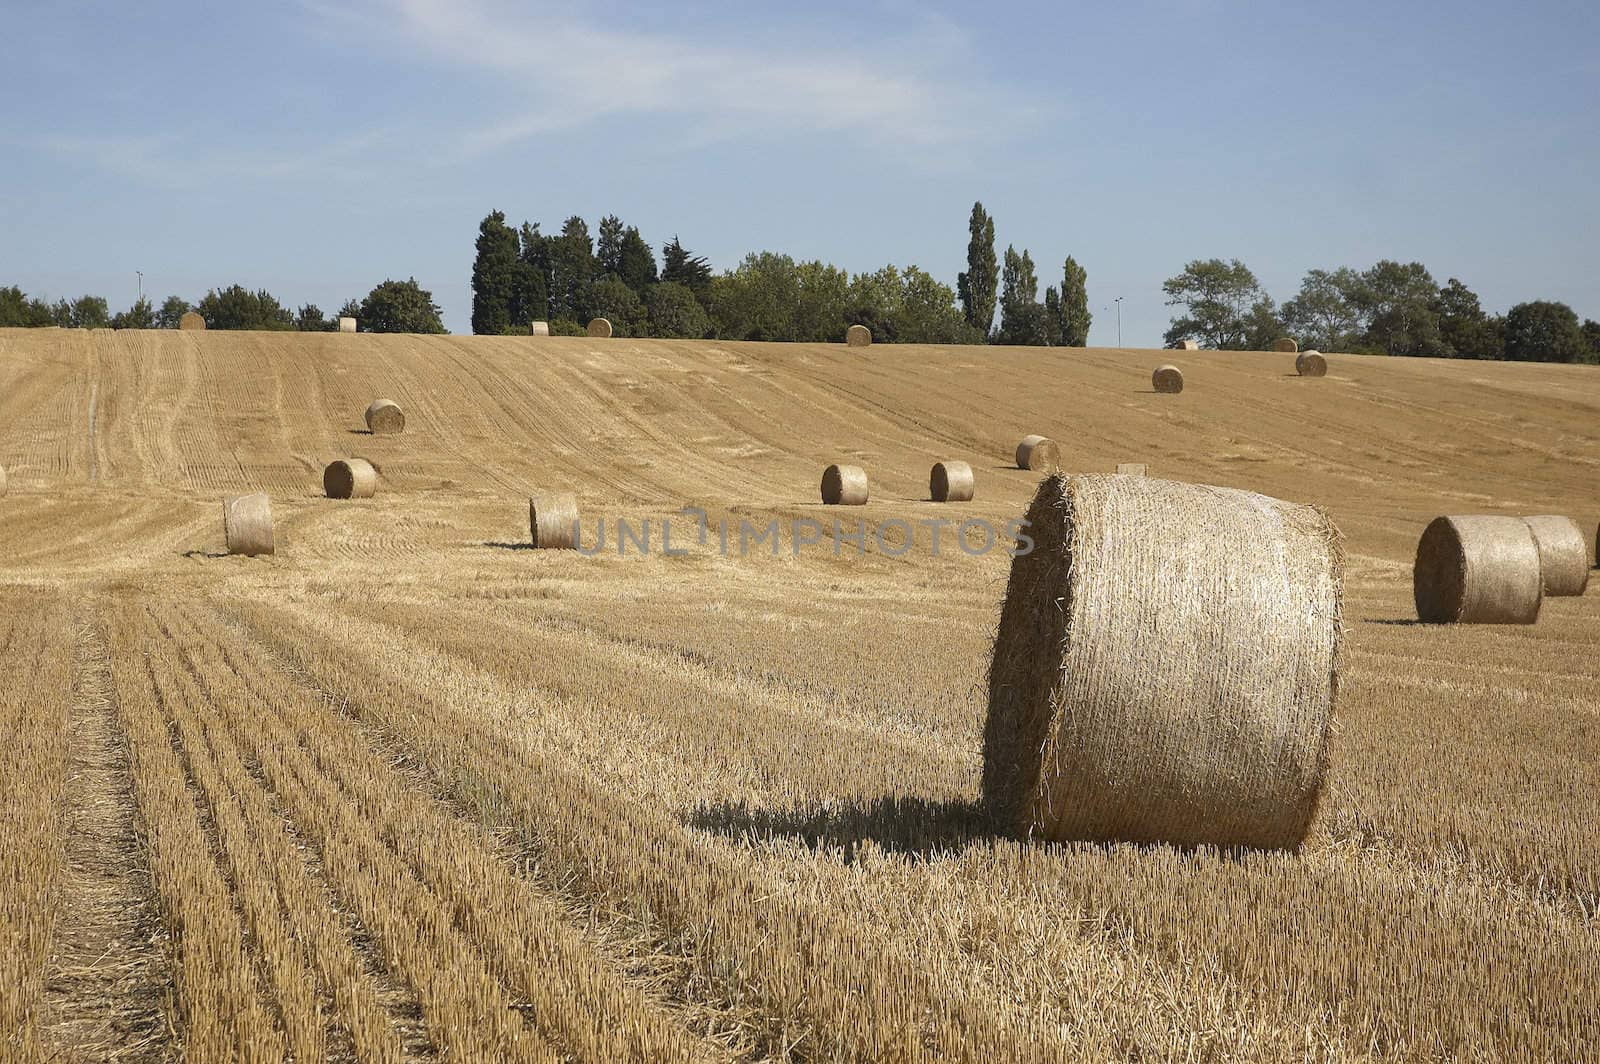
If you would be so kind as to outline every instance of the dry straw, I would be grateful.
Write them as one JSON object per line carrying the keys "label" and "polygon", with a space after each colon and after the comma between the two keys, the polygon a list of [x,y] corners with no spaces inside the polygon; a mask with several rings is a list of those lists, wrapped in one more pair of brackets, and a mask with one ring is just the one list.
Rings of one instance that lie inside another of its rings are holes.
{"label": "dry straw", "polygon": [[1568,516],[1542,515],[1525,518],[1539,549],[1544,594],[1551,596],[1580,596],[1585,593],[1589,575],[1588,549],[1584,534],[1576,522]]}
{"label": "dry straw", "polygon": [[206,327],[205,319],[195,311],[187,311],[180,318],[178,328],[183,331],[204,331]]}
{"label": "dry straw", "polygon": [[835,464],[828,467],[824,472],[821,483],[821,495],[823,503],[829,505],[865,505],[869,496],[869,487],[867,473],[860,466]]}
{"label": "dry straw", "polygon": [[1319,351],[1309,350],[1298,354],[1296,361],[1296,370],[1299,375],[1305,377],[1324,377],[1327,372],[1327,363],[1325,358]]}
{"label": "dry straw", "polygon": [[4,465],[0,465],[0,497],[6,496],[8,490],[7,477]]}
{"label": "dry straw", "polygon": [[846,330],[846,342],[848,346],[869,346],[872,342],[872,334],[868,328],[859,324],[853,324]]}
{"label": "dry straw", "polygon": [[1152,375],[1152,382],[1154,390],[1159,393],[1174,394],[1182,392],[1184,383],[1182,373],[1177,367],[1170,364],[1166,364],[1157,368]]}
{"label": "dry straw", "polygon": [[1043,480],[1026,515],[1035,549],[1014,558],[991,662],[982,787],[986,805],[1000,830],[1047,839],[1295,848],[1304,840],[1323,786],[1341,643],[1342,554],[1337,531],[1323,511],[1238,490],[1136,477],[1056,475]]}
{"label": "dry straw", "polygon": [[1288,337],[1284,337],[1277,340],[1274,345],[1274,350],[1278,352],[1290,353],[1294,353],[1298,351],[1298,344],[1296,340]]}
{"label": "dry straw", "polygon": [[363,499],[372,498],[376,491],[379,473],[369,461],[359,458],[335,460],[325,468],[323,479],[326,497],[337,499]]}
{"label": "dry straw", "polygon": [[529,330],[531,336],[550,336],[549,325],[547,321],[535,321],[530,324]]}
{"label": "dry straw", "polygon": [[274,554],[273,524],[269,499],[265,493],[227,497],[223,503],[224,531],[228,554],[251,556]]}
{"label": "dry straw", "polygon": [[936,502],[963,502],[973,500],[975,492],[975,478],[970,464],[962,461],[937,462],[930,471],[930,498]]}
{"label": "dry straw", "polygon": [[595,317],[589,322],[587,328],[587,336],[594,338],[610,338],[613,334],[613,328],[611,322],[605,317]]}
{"label": "dry straw", "polygon": [[346,316],[341,316],[338,320],[338,331],[342,333],[357,333],[357,318]]}
{"label": "dry straw", "polygon": [[1147,475],[1147,467],[1145,463],[1119,463],[1116,468],[1116,473],[1120,475],[1143,476]]}
{"label": "dry straw", "polygon": [[555,492],[531,496],[529,502],[529,518],[532,547],[544,549],[571,549],[577,547],[579,512],[575,494],[568,492]]}
{"label": "dry straw", "polygon": [[1537,620],[1541,604],[1543,585],[1539,546],[1527,521],[1520,518],[1488,515],[1439,516],[1428,525],[1419,540],[1413,575],[1415,605],[1419,619],[1426,623],[1530,624]]}
{"label": "dry straw", "polygon": [[1199,350],[1199,345],[1197,341],[1191,340],[1183,340],[1175,345],[1175,349],[1188,351]]}
{"label": "dry straw", "polygon": [[403,410],[392,400],[381,398],[373,401],[365,413],[365,423],[372,434],[396,434],[404,432],[406,420]]}
{"label": "dry straw", "polygon": [[1050,471],[1058,468],[1060,464],[1060,454],[1058,445],[1052,440],[1041,435],[1033,434],[1024,437],[1017,446],[1015,453],[1015,462],[1019,469],[1039,471]]}

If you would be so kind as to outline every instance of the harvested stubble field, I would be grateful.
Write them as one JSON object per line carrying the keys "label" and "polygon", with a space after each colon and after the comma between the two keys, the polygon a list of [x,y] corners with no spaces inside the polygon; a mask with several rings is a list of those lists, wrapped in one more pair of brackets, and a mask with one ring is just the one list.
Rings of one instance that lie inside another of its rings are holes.
{"label": "harvested stubble field", "polygon": [[[1536,627],[1414,626],[1409,564],[1421,528],[1440,512],[1600,515],[1600,374],[1584,368],[1334,357],[1326,379],[1299,379],[1290,355],[1183,352],[1183,395],[1152,393],[1154,353],[667,342],[55,330],[0,332],[0,456],[12,483],[0,514],[0,1057],[9,1060],[1117,1060],[1600,1060],[1600,597],[1547,599]],[[986,836],[977,809],[986,663],[1010,559],[934,550],[925,526],[903,556],[819,546],[725,557],[674,524],[676,556],[525,550],[529,494],[575,489],[590,544],[596,517],[659,520],[694,505],[716,519],[833,518],[816,494],[825,465],[861,464],[872,499],[843,522],[1020,516],[1040,474],[1014,468],[1015,441],[1036,431],[1058,440],[1069,471],[1146,461],[1150,475],[1242,487],[1327,506],[1347,536],[1346,652],[1329,790],[1303,853],[1237,856],[1162,848],[1023,845]],[[271,493],[279,553],[271,558],[223,557],[218,498],[255,489]],[[323,466],[357,454],[384,470],[375,499],[340,503],[320,497]],[[934,460],[971,461],[977,499],[956,509],[923,501]],[[406,409],[404,435],[366,436],[361,412],[378,395]]]}

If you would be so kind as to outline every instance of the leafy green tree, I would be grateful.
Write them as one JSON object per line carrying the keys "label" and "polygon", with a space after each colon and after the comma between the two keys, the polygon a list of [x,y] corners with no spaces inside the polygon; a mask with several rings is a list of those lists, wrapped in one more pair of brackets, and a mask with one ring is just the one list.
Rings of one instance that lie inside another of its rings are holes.
{"label": "leafy green tree", "polygon": [[1429,271],[1419,262],[1405,264],[1383,259],[1364,273],[1357,294],[1357,305],[1364,322],[1364,342],[1367,348],[1398,356],[1444,356],[1450,352],[1440,333],[1436,302],[1439,290]]}
{"label": "leafy green tree", "polygon": [[1271,350],[1275,342],[1285,334],[1285,326],[1277,311],[1274,301],[1264,293],[1251,307],[1245,319],[1244,342],[1244,350]]}
{"label": "leafy green tree", "polygon": [[52,324],[53,316],[51,306],[36,298],[29,299],[19,287],[0,288],[0,327],[40,327]]}
{"label": "leafy green tree", "polygon": [[176,295],[172,295],[167,298],[156,312],[155,323],[157,328],[166,329],[177,329],[183,315],[193,309],[189,302]]}
{"label": "leafy green tree", "polygon": [[155,310],[147,299],[140,296],[128,310],[116,314],[111,320],[111,327],[115,329],[150,329],[155,327]]}
{"label": "leafy green tree", "polygon": [[1045,309],[1038,301],[1038,283],[1034,264],[1027,249],[1018,254],[1012,246],[1008,246],[1004,259],[1000,300],[1001,326],[994,342],[1002,344],[1041,346],[1046,343]]}
{"label": "leafy green tree", "polygon": [[1363,351],[1360,303],[1363,282],[1360,274],[1346,266],[1333,271],[1315,269],[1307,271],[1298,294],[1283,305],[1282,313],[1286,331],[1297,339],[1301,348],[1324,351]]}
{"label": "leafy green tree", "polygon": [[966,321],[987,338],[994,318],[999,272],[995,249],[995,232],[993,219],[988,215],[980,202],[975,202],[969,220],[969,242],[967,252],[967,270],[959,273],[957,290]]}
{"label": "leafy green tree", "polygon": [[733,271],[715,277],[708,293],[709,309],[718,337],[740,340],[791,340],[797,337],[796,312],[800,305],[801,272],[790,256],[769,252],[749,253]]}
{"label": "leafy green tree", "polygon": [[430,291],[422,289],[412,277],[405,281],[386,280],[375,287],[360,304],[359,313],[355,315],[363,332],[382,333],[439,334],[445,332],[440,316],[440,309],[434,302]]}
{"label": "leafy green tree", "polygon": [[338,323],[336,319],[328,319],[317,305],[307,303],[300,308],[295,317],[295,327],[297,331],[306,332],[328,332],[337,331]]}
{"label": "leafy green tree", "polygon": [[1586,362],[1591,349],[1574,311],[1566,303],[1539,300],[1518,304],[1508,311],[1505,321],[1505,357],[1512,360],[1551,362]]}
{"label": "leafy green tree", "polygon": [[611,214],[603,217],[599,224],[595,249],[595,255],[599,273],[620,276],[622,271],[622,244],[624,233],[623,223],[618,216]]}
{"label": "leafy green tree", "polygon": [[595,317],[605,317],[611,322],[615,336],[648,336],[648,315],[640,297],[619,278],[609,273],[589,284],[584,293],[582,305],[582,320],[586,321]]}
{"label": "leafy green tree", "polygon": [[1047,346],[1061,346],[1064,323],[1064,314],[1061,297],[1055,285],[1046,288],[1044,303],[1044,323]]}
{"label": "leafy green tree", "polygon": [[1591,363],[1600,363],[1600,323],[1592,319],[1586,319],[1581,326],[1581,331],[1590,349],[1590,357],[1585,360]]}
{"label": "leafy green tree", "polygon": [[354,299],[349,299],[340,309],[336,317],[347,317],[356,319],[358,331],[363,332],[370,331],[361,319],[362,309],[362,304]]}
{"label": "leafy green tree", "polygon": [[1174,346],[1184,340],[1198,340],[1203,346],[1219,350],[1245,350],[1254,310],[1265,295],[1252,271],[1237,259],[1226,261],[1215,259],[1190,261],[1180,274],[1162,283],[1168,306],[1183,306],[1188,312],[1173,319],[1164,337],[1166,346]]}
{"label": "leafy green tree", "polygon": [[206,321],[207,328],[213,330],[290,330],[294,328],[293,315],[265,290],[252,292],[238,285],[233,285],[219,291],[213,289],[199,302],[196,309]]}
{"label": "leafy green tree", "polygon": [[71,310],[71,323],[73,327],[86,329],[99,328],[109,328],[111,324],[111,316],[107,301],[104,297],[85,295],[74,301]]}
{"label": "leafy green tree", "polygon": [[73,311],[72,303],[63,298],[50,305],[50,311],[51,323],[61,328],[74,328]]}
{"label": "leafy green tree", "polygon": [[664,281],[649,287],[645,298],[650,334],[659,337],[678,339],[697,339],[705,337],[712,323],[703,306],[688,287],[678,282]]}
{"label": "leafy green tree", "polygon": [[846,307],[840,327],[824,339],[842,341],[850,324],[861,324],[870,330],[875,342],[891,343],[902,342],[900,323],[903,312],[903,288],[901,272],[891,264],[877,271],[857,275],[851,279],[846,300]]}
{"label": "leafy green tree", "polygon": [[898,341],[906,343],[950,344],[973,344],[982,342],[983,336],[967,322],[958,304],[955,291],[918,267],[909,265],[902,273],[902,293],[896,331]]}
{"label": "leafy green tree", "polygon": [[1503,324],[1485,313],[1476,294],[1456,278],[1450,278],[1435,296],[1434,309],[1437,316],[1441,340],[1454,357],[1478,359],[1499,359],[1504,357],[1504,341]]}
{"label": "leafy green tree", "polygon": [[662,282],[671,282],[682,284],[700,297],[711,287],[712,270],[706,258],[693,256],[681,243],[675,234],[672,241],[663,248],[663,264],[660,277]]}
{"label": "leafy green tree", "polygon": [[583,305],[588,286],[599,274],[587,225],[581,217],[572,216],[565,222],[560,236],[551,241],[549,248],[551,275],[549,294],[551,320],[569,320],[582,324]]}
{"label": "leafy green tree", "polygon": [[1086,270],[1076,262],[1073,257],[1067,256],[1063,266],[1063,281],[1061,289],[1061,309],[1060,342],[1063,346],[1086,347],[1092,320],[1086,288]]}
{"label": "leafy green tree", "polygon": [[[798,291],[791,321],[791,332],[782,339],[816,342],[834,342],[843,340],[848,325],[859,322],[871,329],[879,292],[872,282],[864,277],[853,283],[847,272],[817,259],[799,264],[795,269]],[[852,310],[852,301],[858,305]]]}
{"label": "leafy green tree", "polygon": [[519,272],[519,248],[517,232],[506,224],[504,212],[493,210],[482,220],[476,243],[476,252],[472,275],[473,296],[471,326],[475,334],[500,335],[512,325],[512,305],[516,290]]}
{"label": "leafy green tree", "polygon": [[515,330],[524,329],[530,322],[549,320],[549,286],[550,278],[549,239],[541,234],[538,223],[529,224],[525,222],[520,231],[520,248],[516,284],[510,312],[511,324]]}
{"label": "leafy green tree", "polygon": [[629,226],[622,235],[618,257],[618,268],[615,272],[629,287],[642,296],[658,279],[657,263],[650,245],[644,241],[637,227]]}

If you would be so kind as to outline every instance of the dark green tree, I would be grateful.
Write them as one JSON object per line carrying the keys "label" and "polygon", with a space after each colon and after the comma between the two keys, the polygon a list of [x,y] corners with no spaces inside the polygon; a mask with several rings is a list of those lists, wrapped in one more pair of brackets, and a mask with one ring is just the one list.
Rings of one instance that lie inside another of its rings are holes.
{"label": "dark green tree", "polygon": [[1251,307],[1245,319],[1244,340],[1244,350],[1272,350],[1275,342],[1285,335],[1286,329],[1273,300],[1264,293]]}
{"label": "dark green tree", "polygon": [[618,216],[611,214],[603,217],[598,225],[595,253],[599,273],[621,276],[622,268],[622,244],[624,233],[623,223]]}
{"label": "dark green tree", "polygon": [[350,298],[340,309],[336,317],[347,317],[356,319],[358,331],[364,332],[369,331],[361,320],[361,312],[362,304],[357,300]]}
{"label": "dark green tree", "polygon": [[440,316],[440,311],[428,290],[421,289],[413,277],[405,281],[386,280],[374,288],[361,303],[356,317],[362,332],[383,333],[440,334],[445,332]]}
{"label": "dark green tree", "polygon": [[1504,357],[1503,324],[1493,319],[1483,311],[1478,296],[1456,278],[1450,278],[1435,296],[1434,309],[1437,316],[1440,338],[1453,357],[1477,359],[1499,359]]}
{"label": "dark green tree", "polygon": [[1061,346],[1062,342],[1064,322],[1064,312],[1059,292],[1055,286],[1048,286],[1046,290],[1044,302],[1044,323],[1047,346]]}
{"label": "dark green tree", "polygon": [[617,276],[606,274],[588,285],[583,294],[581,302],[581,321],[603,316],[610,321],[616,336],[647,336],[647,318],[644,306],[638,295]]}
{"label": "dark green tree", "polygon": [[38,327],[52,325],[53,315],[50,305],[36,298],[29,299],[19,287],[0,288],[0,327]]}
{"label": "dark green tree", "polygon": [[957,290],[966,321],[987,338],[994,319],[999,271],[995,249],[995,230],[993,221],[980,202],[975,202],[969,220],[969,242],[967,252],[967,270],[959,273]]}
{"label": "dark green tree", "polygon": [[735,270],[715,277],[707,294],[708,307],[718,337],[739,340],[793,340],[797,335],[796,317],[801,305],[802,280],[800,270],[790,256],[769,252],[749,253]]}
{"label": "dark green tree", "polygon": [[1521,303],[1511,308],[1505,317],[1505,357],[1513,360],[1569,363],[1586,361],[1591,351],[1575,312],[1565,303],[1541,300]]}
{"label": "dark green tree", "polygon": [[1045,308],[1038,301],[1038,283],[1034,264],[1028,250],[1018,253],[1009,245],[1005,254],[1000,299],[1001,326],[995,338],[996,343],[1018,345],[1041,346],[1046,343]]}
{"label": "dark green tree", "polygon": [[168,296],[156,312],[155,323],[157,328],[166,329],[177,329],[183,315],[193,309],[189,302],[176,295]]}
{"label": "dark green tree", "polygon": [[1450,351],[1440,334],[1439,315],[1436,306],[1439,289],[1428,270],[1419,262],[1405,264],[1384,259],[1365,272],[1356,296],[1356,303],[1364,322],[1364,343],[1366,348],[1398,356],[1445,356]]}
{"label": "dark green tree", "polygon": [[472,275],[473,296],[471,326],[475,334],[499,335],[507,332],[512,323],[512,305],[516,292],[519,270],[519,248],[517,232],[507,225],[503,211],[494,210],[481,221]]}
{"label": "dark green tree", "polygon": [[1162,283],[1168,306],[1183,306],[1188,312],[1173,319],[1164,337],[1166,346],[1174,346],[1184,340],[1198,340],[1203,346],[1219,350],[1245,350],[1254,309],[1265,295],[1253,273],[1239,260],[1191,260],[1180,274]]}
{"label": "dark green tree", "polygon": [[637,227],[629,226],[622,235],[618,256],[618,268],[615,272],[626,284],[642,297],[648,288],[658,281],[657,264],[650,245],[644,241]]}
{"label": "dark green tree", "polygon": [[1590,349],[1590,357],[1585,360],[1591,363],[1600,363],[1600,323],[1592,319],[1586,319],[1581,326],[1581,330]]}
{"label": "dark green tree", "polygon": [[901,273],[902,291],[896,331],[898,341],[906,343],[948,344],[969,344],[982,342],[982,337],[966,320],[958,304],[955,291],[916,266],[909,266]]}
{"label": "dark green tree", "polygon": [[686,286],[678,282],[664,281],[649,287],[645,299],[650,334],[659,337],[678,339],[697,339],[705,337],[710,328],[710,318],[692,291]]}
{"label": "dark green tree", "polygon": [[662,282],[674,282],[685,286],[698,295],[703,295],[711,285],[712,270],[707,258],[694,256],[681,243],[677,235],[663,249],[663,264],[660,277]]}
{"label": "dark green tree", "polygon": [[128,310],[116,314],[111,320],[111,327],[115,329],[150,329],[155,327],[155,310],[147,299],[140,296]]}
{"label": "dark green tree", "polygon": [[51,323],[61,328],[74,328],[73,311],[72,304],[67,300],[63,298],[50,305]]}
{"label": "dark green tree", "polygon": [[1351,352],[1364,350],[1362,338],[1361,291],[1364,283],[1360,274],[1347,266],[1333,271],[1314,269],[1307,272],[1297,295],[1283,305],[1282,314],[1286,331],[1298,341],[1301,348],[1310,350]]}
{"label": "dark green tree", "polygon": [[294,328],[293,314],[265,290],[250,291],[237,284],[218,291],[212,289],[195,308],[205,320],[208,330],[290,330]]}
{"label": "dark green tree", "polygon": [[583,303],[589,284],[597,277],[598,269],[587,225],[581,217],[572,216],[564,223],[561,235],[550,242],[549,251],[551,274],[549,293],[550,318],[582,323]]}
{"label": "dark green tree", "polygon": [[111,324],[111,316],[107,301],[104,297],[85,295],[74,301],[71,310],[71,325],[76,328],[109,328]]}
{"label": "dark green tree", "polygon": [[328,319],[317,305],[308,303],[302,306],[296,314],[295,319],[295,327],[297,331],[306,332],[330,332],[337,331],[338,325],[337,319]]}
{"label": "dark green tree", "polygon": [[1092,319],[1086,288],[1086,270],[1076,262],[1073,257],[1067,256],[1063,268],[1063,282],[1061,290],[1061,345],[1077,347],[1086,347]]}
{"label": "dark green tree", "polygon": [[520,249],[515,290],[513,296],[510,314],[513,330],[520,331],[534,321],[547,321],[549,316],[549,297],[550,263],[548,250],[549,240],[542,234],[538,223],[531,224],[524,222],[520,232]]}

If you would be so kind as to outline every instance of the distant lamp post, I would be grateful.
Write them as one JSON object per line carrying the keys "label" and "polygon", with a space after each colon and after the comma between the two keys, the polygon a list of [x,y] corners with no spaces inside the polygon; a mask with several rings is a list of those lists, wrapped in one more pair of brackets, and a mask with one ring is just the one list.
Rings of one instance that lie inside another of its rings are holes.
{"label": "distant lamp post", "polygon": [[143,302],[142,277],[142,271],[135,270],[138,280],[138,301]]}
{"label": "distant lamp post", "polygon": [[1118,297],[1113,300],[1116,307],[1118,343],[1117,346],[1122,348],[1122,330],[1120,314],[1120,305],[1124,297]]}

